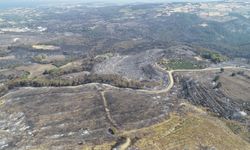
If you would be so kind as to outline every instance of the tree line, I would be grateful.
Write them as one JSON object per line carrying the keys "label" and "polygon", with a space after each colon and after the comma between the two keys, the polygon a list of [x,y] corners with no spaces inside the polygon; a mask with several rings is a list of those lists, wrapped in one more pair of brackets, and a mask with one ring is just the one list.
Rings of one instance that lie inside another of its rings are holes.
{"label": "tree line", "polygon": [[41,78],[31,79],[27,78],[23,79],[21,78],[15,79],[8,81],[6,85],[7,85],[8,89],[12,89],[16,87],[47,87],[45,86],[52,87],[71,86],[84,85],[82,84],[93,83],[103,83],[112,85],[117,87],[124,88],[140,89],[144,87],[149,85],[149,83],[144,83],[139,81],[133,80],[127,80],[122,77],[118,75],[109,74],[105,75],[89,74],[91,75],[86,75],[79,78],[77,78],[69,80],[58,78],[50,78],[52,79],[46,78]]}

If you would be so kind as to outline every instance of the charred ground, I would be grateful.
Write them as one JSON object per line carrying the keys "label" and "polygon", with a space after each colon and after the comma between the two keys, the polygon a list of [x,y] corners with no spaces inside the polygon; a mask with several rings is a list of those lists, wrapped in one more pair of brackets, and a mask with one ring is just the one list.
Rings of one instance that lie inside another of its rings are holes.
{"label": "charred ground", "polygon": [[112,6],[100,6],[85,4],[73,5],[47,6],[32,8],[15,8],[0,10],[0,145],[0,149],[110,149],[114,148],[127,149],[185,149],[249,149],[249,115],[250,111],[249,98],[250,79],[249,64],[249,15],[249,3],[241,2],[216,2],[212,3],[190,3],[144,4]]}

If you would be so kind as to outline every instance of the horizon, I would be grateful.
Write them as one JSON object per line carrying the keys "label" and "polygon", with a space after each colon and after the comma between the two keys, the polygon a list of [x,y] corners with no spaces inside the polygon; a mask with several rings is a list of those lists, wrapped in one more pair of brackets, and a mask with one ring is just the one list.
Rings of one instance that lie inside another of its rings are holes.
{"label": "horizon", "polygon": [[79,3],[99,3],[118,4],[123,4],[142,3],[164,3],[181,2],[195,2],[193,3],[200,2],[207,2],[222,1],[226,1],[224,0],[153,0],[155,1],[149,0],[70,0],[72,1],[64,0],[0,0],[0,9],[5,9],[19,7],[35,7],[43,5],[56,5],[60,3],[72,3],[70,4]]}

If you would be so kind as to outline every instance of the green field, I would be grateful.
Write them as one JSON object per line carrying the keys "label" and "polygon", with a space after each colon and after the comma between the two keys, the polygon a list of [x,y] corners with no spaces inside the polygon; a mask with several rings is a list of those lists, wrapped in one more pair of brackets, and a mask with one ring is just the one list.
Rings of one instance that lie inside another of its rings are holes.
{"label": "green field", "polygon": [[174,59],[170,59],[172,60],[165,61],[161,61],[160,63],[165,66],[166,69],[169,70],[185,69],[199,69],[203,68],[202,64],[197,64],[199,63],[189,60],[184,60]]}

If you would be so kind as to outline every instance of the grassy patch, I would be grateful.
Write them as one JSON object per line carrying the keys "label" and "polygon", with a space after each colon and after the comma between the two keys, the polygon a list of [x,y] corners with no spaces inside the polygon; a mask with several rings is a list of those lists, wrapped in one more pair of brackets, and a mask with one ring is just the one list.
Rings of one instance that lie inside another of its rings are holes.
{"label": "grassy patch", "polygon": [[212,62],[217,63],[223,62],[227,60],[228,59],[224,56],[216,52],[209,51],[205,51],[201,53],[201,55],[203,58],[210,59]]}
{"label": "grassy patch", "polygon": [[167,70],[171,70],[184,69],[200,69],[204,67],[200,64],[196,62],[189,60],[172,59],[171,59],[167,61],[162,60],[160,63],[161,64],[166,67]]}
{"label": "grassy patch", "polygon": [[229,59],[225,56],[217,52],[213,51],[210,50],[205,48],[197,47],[197,50],[199,51],[197,51],[199,55],[203,58],[211,60],[213,63],[218,63],[223,62],[228,60]]}

